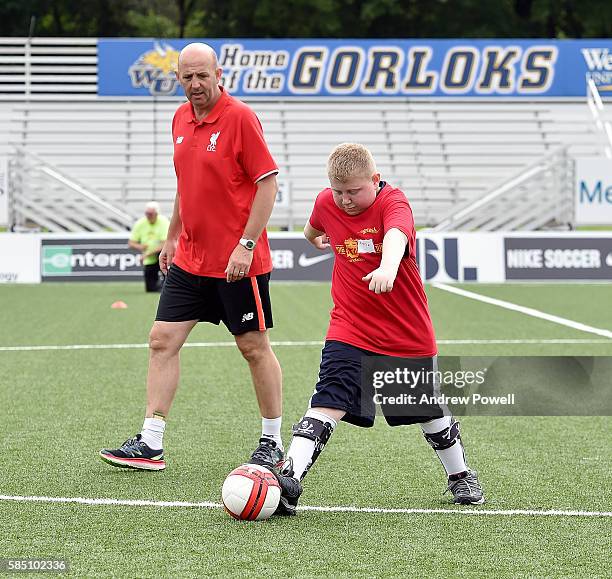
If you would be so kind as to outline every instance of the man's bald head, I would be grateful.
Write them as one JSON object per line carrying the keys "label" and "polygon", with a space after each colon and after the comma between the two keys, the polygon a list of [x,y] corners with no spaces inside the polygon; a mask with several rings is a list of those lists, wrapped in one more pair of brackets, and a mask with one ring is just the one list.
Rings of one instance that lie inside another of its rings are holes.
{"label": "man's bald head", "polygon": [[195,61],[206,61],[210,63],[214,69],[218,68],[218,59],[216,53],[212,47],[204,43],[190,43],[183,48],[179,54],[178,63],[179,70],[183,64],[183,66]]}
{"label": "man's bald head", "polygon": [[184,47],[179,56],[177,78],[185,92],[188,99],[192,104],[198,120],[202,119],[214,106],[221,95],[219,84],[221,80],[222,70],[219,66],[216,53],[209,45],[202,43],[191,43]]}

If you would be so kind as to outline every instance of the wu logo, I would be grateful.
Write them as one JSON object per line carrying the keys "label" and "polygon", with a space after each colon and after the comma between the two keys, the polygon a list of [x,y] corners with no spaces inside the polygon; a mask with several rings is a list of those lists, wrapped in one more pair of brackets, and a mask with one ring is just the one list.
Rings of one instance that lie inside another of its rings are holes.
{"label": "wu logo", "polygon": [[207,151],[214,152],[216,151],[216,143],[219,136],[220,135],[220,131],[217,132],[210,135],[210,142],[208,146],[207,147]]}

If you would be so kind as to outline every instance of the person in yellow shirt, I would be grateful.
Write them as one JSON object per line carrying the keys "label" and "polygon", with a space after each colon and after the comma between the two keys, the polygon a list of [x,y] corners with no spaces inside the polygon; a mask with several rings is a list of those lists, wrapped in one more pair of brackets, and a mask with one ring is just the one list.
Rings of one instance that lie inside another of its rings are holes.
{"label": "person in yellow shirt", "polygon": [[160,270],[158,258],[167,236],[169,225],[169,220],[159,213],[159,204],[153,201],[146,204],[145,209],[145,216],[139,219],[134,225],[128,243],[129,247],[138,251],[142,252],[142,260],[144,271],[145,287],[147,292],[159,292],[161,288]]}

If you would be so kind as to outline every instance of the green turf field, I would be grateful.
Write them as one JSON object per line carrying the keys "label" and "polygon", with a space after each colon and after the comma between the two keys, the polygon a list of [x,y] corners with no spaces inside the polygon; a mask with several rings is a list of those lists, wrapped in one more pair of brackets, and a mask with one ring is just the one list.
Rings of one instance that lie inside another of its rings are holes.
{"label": "green turf field", "polygon": [[[389,429],[383,421],[368,431],[342,424],[307,479],[301,505],[324,507],[344,506],[424,510],[420,513],[303,511],[295,518],[245,524],[230,519],[220,508],[172,506],[35,502],[32,497],[43,497],[219,503],[222,480],[231,469],[246,460],[257,442],[260,424],[248,371],[235,347],[210,344],[232,340],[223,328],[199,325],[182,354],[183,377],[164,440],[168,469],[155,474],[114,469],[97,458],[99,448],[119,444],[139,430],[144,410],[147,335],[156,306],[156,296],[143,294],[141,284],[89,284],[0,285],[0,496],[0,557],[52,557],[69,559],[73,576],[126,577],[280,576],[293,577],[483,577],[603,577],[609,575],[612,500],[610,458],[612,431],[609,417],[464,417],[461,421],[468,456],[486,490],[487,504],[469,511],[504,511],[488,515],[465,515],[449,503],[442,467],[416,427]],[[611,339],[427,287],[441,355],[612,355]],[[612,285],[471,285],[463,288],[605,330],[612,331]],[[277,284],[272,286],[275,324],[271,339],[281,342],[318,342],[323,339],[330,303],[328,284]],[[320,345],[283,345],[274,347],[284,371],[284,438],[288,442],[291,422],[301,417],[317,376]],[[602,512],[608,516],[513,514],[513,510]],[[130,348],[29,349],[36,346],[114,345],[133,344]],[[457,340],[515,340],[519,343],[461,343]],[[111,302],[122,299],[130,306],[127,310],[110,310]]]}

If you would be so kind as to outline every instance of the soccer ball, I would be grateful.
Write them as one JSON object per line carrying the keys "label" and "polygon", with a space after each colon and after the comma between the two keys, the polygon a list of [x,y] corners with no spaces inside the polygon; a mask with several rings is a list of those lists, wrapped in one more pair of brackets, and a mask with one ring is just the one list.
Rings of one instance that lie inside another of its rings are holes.
{"label": "soccer ball", "polygon": [[269,518],[276,510],[280,501],[281,489],[277,480],[271,471],[259,465],[253,464],[244,464],[231,471],[224,482],[222,489],[222,499],[225,509],[232,518],[243,520],[263,520]]}

